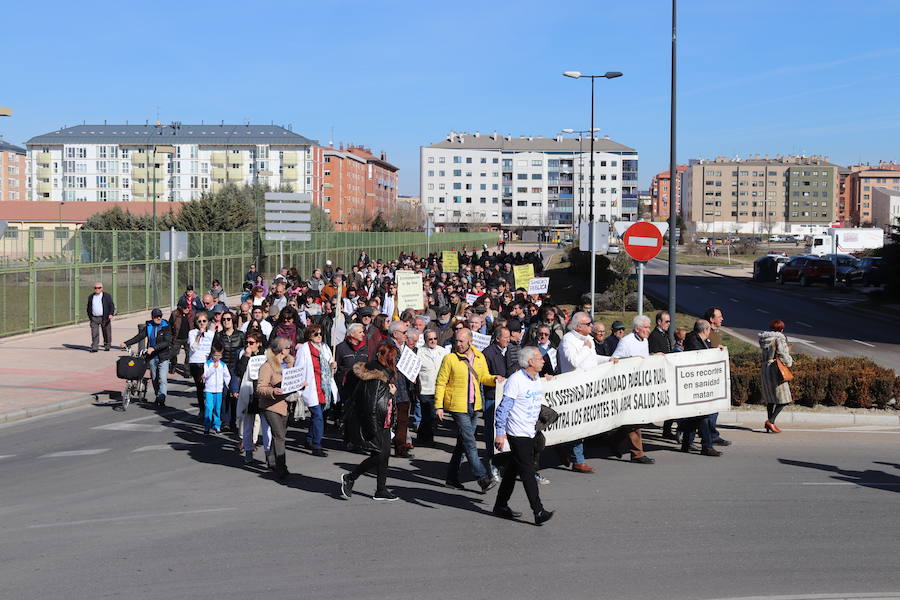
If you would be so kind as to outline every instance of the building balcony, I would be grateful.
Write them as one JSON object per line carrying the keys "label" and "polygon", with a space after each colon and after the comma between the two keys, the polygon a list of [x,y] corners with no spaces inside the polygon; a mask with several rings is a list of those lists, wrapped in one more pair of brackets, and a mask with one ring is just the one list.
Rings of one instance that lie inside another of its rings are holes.
{"label": "building balcony", "polygon": [[217,180],[224,180],[227,176],[225,168],[221,167],[212,167],[210,175],[212,179]]}
{"label": "building balcony", "polygon": [[287,181],[296,181],[299,177],[299,173],[298,169],[284,169],[281,176],[281,179]]}
{"label": "building balcony", "polygon": [[169,155],[165,154],[155,154],[151,156],[151,164],[167,165],[169,161]]}
{"label": "building balcony", "polygon": [[37,170],[37,179],[48,179],[52,178],[53,174],[52,169],[48,167],[39,167]]}
{"label": "building balcony", "polygon": [[231,181],[235,181],[244,179],[244,172],[243,168],[228,168],[227,173],[227,178]]}
{"label": "building balcony", "polygon": [[223,188],[225,184],[217,182],[212,182],[210,188],[211,192],[215,193],[221,191]]}
{"label": "building balcony", "polygon": [[294,166],[298,165],[298,157],[296,152],[284,152],[282,159],[282,165],[290,166]]}
{"label": "building balcony", "polygon": [[142,167],[137,167],[132,169],[132,179],[147,179],[148,174],[147,173],[147,169]]}
{"label": "building balcony", "polygon": [[51,193],[52,191],[52,184],[49,182],[39,182],[37,186],[38,193],[42,194]]}
{"label": "building balcony", "polygon": [[212,154],[211,161],[213,164],[222,165],[226,164],[226,152],[222,151],[214,151]]}
{"label": "building balcony", "polygon": [[131,186],[132,192],[135,196],[145,196],[147,192],[147,184],[145,183],[132,182]]}
{"label": "building balcony", "polygon": [[51,161],[51,152],[41,152],[37,154],[37,162],[40,164],[49,164]]}

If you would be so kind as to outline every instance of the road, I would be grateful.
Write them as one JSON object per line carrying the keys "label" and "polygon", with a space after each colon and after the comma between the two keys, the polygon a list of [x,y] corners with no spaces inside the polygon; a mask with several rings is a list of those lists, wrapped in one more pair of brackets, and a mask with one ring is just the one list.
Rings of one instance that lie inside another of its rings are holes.
{"label": "road", "polygon": [[[875,317],[848,309],[845,304],[853,299],[835,293],[825,286],[802,288],[796,285],[760,284],[745,278],[724,277],[710,274],[707,266],[679,265],[677,301],[680,310],[700,315],[709,306],[720,306],[725,317],[725,327],[754,342],[759,331],[764,331],[772,319],[782,319],[786,325],[786,333],[797,351],[816,357],[865,356],[900,373],[900,339],[897,335],[898,324],[887,321],[888,317]],[[647,264],[645,285],[649,291],[664,299],[668,297],[667,262],[654,260]]]}
{"label": "road", "polygon": [[[0,519],[5,526],[0,547],[3,599],[124,597],[129,599],[286,597],[299,598],[582,598],[701,599],[818,594],[900,593],[896,562],[899,429],[797,430],[774,436],[746,429],[722,429],[735,442],[720,459],[681,454],[648,430],[647,445],[658,464],[647,467],[609,458],[603,446],[589,444],[588,457],[599,472],[586,476],[556,467],[550,451],[542,473],[553,482],[540,488],[546,506],[559,512],[540,530],[527,522],[505,522],[488,515],[495,493],[458,492],[441,486],[451,440],[445,430],[436,449],[417,449],[413,461],[391,459],[389,484],[402,500],[388,505],[372,502],[373,478],[360,479],[352,501],[338,499],[338,476],[363,457],[338,450],[333,430],[328,432],[329,458],[318,459],[300,450],[303,431],[289,430],[289,481],[280,485],[257,466],[246,468],[227,437],[204,437],[189,412],[190,390],[176,383],[171,408],[161,414],[140,406],[123,413],[108,406],[92,406],[0,427]],[[519,486],[513,497],[514,508],[528,510]]]}

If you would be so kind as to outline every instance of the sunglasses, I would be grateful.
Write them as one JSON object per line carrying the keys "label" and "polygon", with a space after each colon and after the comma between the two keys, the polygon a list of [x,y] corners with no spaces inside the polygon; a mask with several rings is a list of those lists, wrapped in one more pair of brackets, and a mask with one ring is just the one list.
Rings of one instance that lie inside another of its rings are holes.
{"label": "sunglasses", "polygon": [[259,343],[259,342],[251,340],[248,340],[247,343],[247,345],[258,345]]}
{"label": "sunglasses", "polygon": [[102,289],[102,286],[94,286],[94,289]]}
{"label": "sunglasses", "polygon": [[206,323],[209,321],[204,319],[202,320],[198,319],[197,322],[197,323],[202,324],[202,323]]}
{"label": "sunglasses", "polygon": [[437,341],[437,338],[435,337],[429,337],[424,340],[426,341]]}
{"label": "sunglasses", "polygon": [[540,334],[539,332],[539,337],[549,337],[550,334],[545,332],[541,332]]}
{"label": "sunglasses", "polygon": [[322,333],[314,333],[309,336],[311,337],[321,337],[322,335]]}
{"label": "sunglasses", "polygon": [[231,321],[233,320],[232,317],[222,317],[222,320],[225,321]]}

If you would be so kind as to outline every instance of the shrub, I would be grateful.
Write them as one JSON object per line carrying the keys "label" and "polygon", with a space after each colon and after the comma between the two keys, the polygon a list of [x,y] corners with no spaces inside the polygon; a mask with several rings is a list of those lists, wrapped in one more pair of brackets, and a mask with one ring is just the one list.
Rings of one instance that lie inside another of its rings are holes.
{"label": "shrub", "polygon": [[846,403],[848,396],[847,390],[850,384],[850,377],[846,371],[840,368],[836,368],[829,371],[828,398],[835,406],[842,406]]}

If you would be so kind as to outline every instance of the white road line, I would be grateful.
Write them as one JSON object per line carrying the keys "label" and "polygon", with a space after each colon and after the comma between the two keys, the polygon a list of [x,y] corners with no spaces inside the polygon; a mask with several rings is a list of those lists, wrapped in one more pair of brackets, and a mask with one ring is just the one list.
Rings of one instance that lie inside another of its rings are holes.
{"label": "white road line", "polygon": [[876,487],[893,487],[900,486],[900,483],[892,482],[886,482],[882,483],[876,482],[801,482],[801,485],[808,486],[853,486]]}
{"label": "white road line", "polygon": [[124,423],[111,423],[91,428],[95,430],[121,431],[142,432],[161,432],[167,429],[165,426],[160,425],[156,425],[122,422]]}
{"label": "white road line", "polygon": [[740,301],[739,299],[735,298],[730,298],[730,301],[737,303],[741,302]]}
{"label": "white road line", "polygon": [[[892,431],[884,430],[880,431],[868,430],[843,429],[843,430],[835,428],[827,429],[797,428],[791,428],[784,431],[798,432],[821,433],[843,433],[866,434],[885,434],[900,435],[900,431]],[[755,430],[759,432],[764,430]]]}
{"label": "white road line", "polygon": [[162,450],[183,450],[202,445],[201,443],[185,442],[173,442],[168,444],[151,445],[140,447],[132,451],[133,453],[140,452]]}
{"label": "white road line", "polygon": [[134,520],[165,517],[180,516],[231,511],[238,510],[233,507],[220,507],[222,508],[201,509],[197,510],[162,513],[134,515],[126,516],[101,518],[33,525],[27,528],[34,529],[87,524],[110,522]]}
{"label": "white road line", "polygon": [[0,460],[8,458],[11,458],[17,455],[0,455]]}
{"label": "white road line", "polygon": [[769,311],[760,308],[756,308],[755,311],[758,312],[765,314],[770,314]]}
{"label": "white road line", "polygon": [[862,345],[875,348],[874,347],[876,346],[873,344],[869,343],[854,339],[851,340],[853,341]]}
{"label": "white road line", "polygon": [[64,451],[46,454],[39,457],[40,458],[57,458],[66,457],[85,456],[101,454],[110,451],[108,447],[103,449],[92,449],[82,450]]}
{"label": "white road line", "polygon": [[796,321],[796,323],[800,325],[808,328],[812,328],[813,326],[809,324],[802,321]]}

